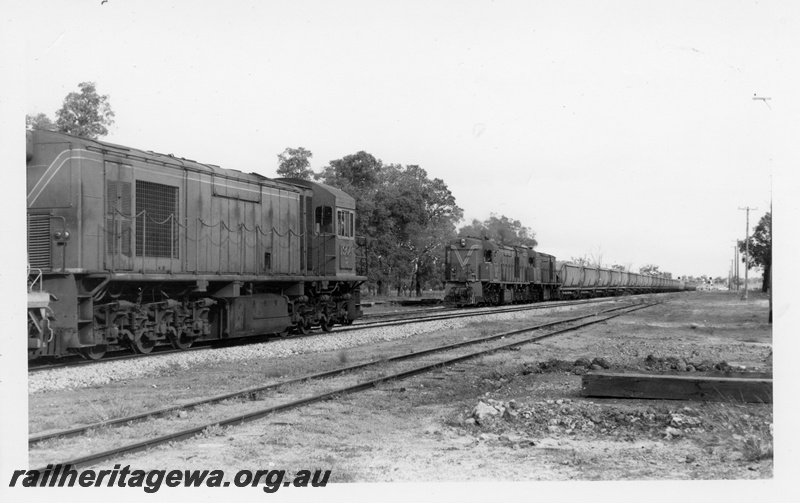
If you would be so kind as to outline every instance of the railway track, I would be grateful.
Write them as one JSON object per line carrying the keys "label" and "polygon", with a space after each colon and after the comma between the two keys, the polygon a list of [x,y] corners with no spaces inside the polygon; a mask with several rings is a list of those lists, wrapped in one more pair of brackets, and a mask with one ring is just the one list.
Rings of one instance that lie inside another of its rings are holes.
{"label": "railway track", "polygon": [[[444,310],[424,309],[402,312],[374,314],[357,321],[352,325],[338,327],[335,332],[347,332],[379,327],[470,317],[494,313],[498,314],[563,306],[572,306],[608,302],[619,299],[614,297],[604,297],[596,299],[569,301],[545,302],[532,304],[514,305],[505,308],[487,307],[470,309],[444,308]],[[260,336],[236,339],[228,341],[210,341],[185,349],[173,349],[166,346],[156,348],[149,354],[130,353],[124,350],[115,352],[110,356],[97,360],[85,359],[79,356],[61,359],[55,362],[31,363],[28,368],[29,373],[74,366],[83,366],[106,362],[137,359],[183,352],[204,350],[235,345],[308,337],[320,335],[320,332],[314,332],[305,335],[297,334],[286,337]]]}
{"label": "railway track", "polygon": [[[123,455],[138,452],[168,443],[180,441],[196,436],[210,429],[237,425],[262,418],[269,415],[326,400],[342,395],[368,390],[388,381],[403,379],[462,361],[572,331],[655,305],[650,303],[620,306],[571,318],[477,338],[337,368],[278,382],[271,383],[196,401],[149,411],[125,417],[61,431],[29,436],[29,447],[48,441],[54,441],[85,434],[91,431],[109,431],[118,426],[140,422],[146,419],[163,417],[180,410],[195,409],[237,398],[248,400],[264,400],[263,394],[293,385],[318,386],[326,382],[333,385],[321,391],[315,391],[306,396],[224,418],[203,423],[186,429],[130,443],[99,452],[59,461],[63,466],[68,464],[75,468],[88,467]],[[374,377],[355,383],[350,382],[355,371],[366,371],[372,368],[377,370]],[[409,362],[445,353],[450,355],[416,366],[407,366]],[[471,346],[486,346],[477,350],[463,351]],[[549,329],[546,333],[535,335],[529,333]],[[389,366],[397,367],[386,374]]]}

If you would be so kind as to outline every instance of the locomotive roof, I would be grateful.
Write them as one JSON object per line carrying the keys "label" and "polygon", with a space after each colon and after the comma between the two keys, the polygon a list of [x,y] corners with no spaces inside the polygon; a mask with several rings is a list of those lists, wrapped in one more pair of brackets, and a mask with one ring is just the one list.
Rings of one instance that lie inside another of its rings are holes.
{"label": "locomotive roof", "polygon": [[181,169],[207,173],[222,177],[263,185],[274,185],[286,190],[298,191],[295,187],[290,184],[266,177],[257,173],[246,173],[236,170],[223,168],[213,164],[202,163],[194,160],[176,156],[172,154],[163,154],[152,151],[148,151],[111,143],[49,130],[28,131],[28,135],[34,134],[39,141],[50,139],[62,142],[67,141],[74,146],[80,145],[87,150],[149,163]]}
{"label": "locomotive roof", "polygon": [[509,249],[516,248],[520,248],[535,252],[544,255],[553,256],[548,254],[534,250],[533,247],[528,246],[524,245],[504,245],[496,243],[494,240],[486,237],[465,236],[464,238],[454,238],[453,241],[458,241],[461,239],[469,239],[474,240],[481,241],[494,247],[499,248]]}
{"label": "locomotive roof", "polygon": [[313,181],[293,178],[279,178],[278,181],[295,185],[297,185],[309,188],[316,186],[320,187],[332,194],[338,201],[345,202],[350,202],[353,208],[355,208],[355,199],[348,193],[336,187],[322,183]]}

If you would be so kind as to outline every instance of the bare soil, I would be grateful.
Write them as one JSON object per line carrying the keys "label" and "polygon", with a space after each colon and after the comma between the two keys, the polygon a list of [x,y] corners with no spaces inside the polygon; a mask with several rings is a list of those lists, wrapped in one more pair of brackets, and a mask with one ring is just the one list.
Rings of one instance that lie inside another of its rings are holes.
{"label": "bare soil", "polygon": [[[772,372],[772,330],[767,321],[768,299],[754,293],[746,304],[728,292],[691,292],[657,297],[666,303],[571,333],[448,367],[433,373],[384,385],[374,390],[302,408],[234,428],[211,428],[202,437],[107,463],[106,469],[118,463],[137,469],[222,469],[232,473],[240,469],[331,469],[331,482],[611,480],[703,480],[770,479],[773,475],[773,404],[647,400],[589,399],[581,396],[581,374],[593,365],[614,370],[667,370],[686,373],[705,370]],[[84,422],[129,414],[142,404],[151,408],[333,367],[479,335],[515,329],[599,308],[533,313],[526,320],[477,323],[457,333],[450,331],[334,353],[199,368],[96,388],[31,395],[30,402],[31,432],[67,427],[78,418]],[[477,420],[475,407],[490,407],[497,414]]]}

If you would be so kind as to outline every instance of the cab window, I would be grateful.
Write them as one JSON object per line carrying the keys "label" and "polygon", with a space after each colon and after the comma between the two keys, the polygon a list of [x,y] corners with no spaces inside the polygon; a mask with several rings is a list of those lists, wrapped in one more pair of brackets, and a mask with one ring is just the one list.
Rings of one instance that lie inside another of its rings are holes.
{"label": "cab window", "polygon": [[339,209],[337,212],[337,233],[340,237],[349,238],[354,238],[354,214],[352,211]]}
{"label": "cab window", "polygon": [[333,232],[332,225],[333,225],[332,218],[332,208],[327,206],[321,206],[316,208],[315,213],[315,228],[317,233],[324,233],[329,234]]}

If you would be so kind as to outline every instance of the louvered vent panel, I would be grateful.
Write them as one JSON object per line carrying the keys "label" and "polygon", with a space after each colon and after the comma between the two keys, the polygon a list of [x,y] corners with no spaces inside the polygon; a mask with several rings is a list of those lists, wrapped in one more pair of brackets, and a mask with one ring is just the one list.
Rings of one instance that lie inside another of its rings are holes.
{"label": "louvered vent panel", "polygon": [[28,219],[28,233],[27,237],[28,251],[28,260],[31,267],[46,270],[51,269],[51,259],[50,220],[49,216],[42,216],[30,215]]}

